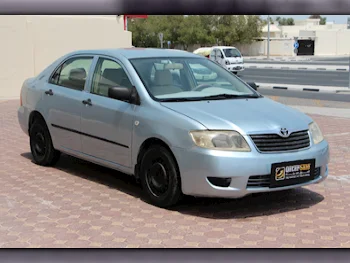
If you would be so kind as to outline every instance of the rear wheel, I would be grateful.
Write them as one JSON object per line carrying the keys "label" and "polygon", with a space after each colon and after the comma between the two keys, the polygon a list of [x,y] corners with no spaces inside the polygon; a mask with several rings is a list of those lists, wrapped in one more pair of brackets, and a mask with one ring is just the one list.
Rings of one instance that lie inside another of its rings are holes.
{"label": "rear wheel", "polygon": [[159,207],[166,208],[175,205],[180,199],[182,195],[180,175],[177,166],[176,162],[169,150],[162,146],[153,146],[146,151],[142,159],[140,169],[140,180],[143,188],[151,202],[153,204]]}
{"label": "rear wheel", "polygon": [[39,165],[46,166],[51,166],[56,164],[60,157],[60,152],[54,149],[49,131],[44,121],[39,119],[39,120],[34,121],[30,128],[29,134],[30,138],[30,146],[32,155],[35,163]]}

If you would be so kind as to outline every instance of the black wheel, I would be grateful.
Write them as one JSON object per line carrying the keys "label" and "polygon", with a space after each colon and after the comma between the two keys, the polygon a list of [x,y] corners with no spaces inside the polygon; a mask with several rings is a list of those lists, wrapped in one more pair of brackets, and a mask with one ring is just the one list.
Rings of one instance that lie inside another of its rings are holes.
{"label": "black wheel", "polygon": [[60,152],[54,149],[49,131],[44,121],[42,120],[36,120],[31,126],[29,133],[30,139],[30,146],[32,155],[35,163],[39,165],[46,166],[51,166],[56,164],[60,157]]}
{"label": "black wheel", "polygon": [[238,75],[238,72],[232,72],[236,75]]}
{"label": "black wheel", "polygon": [[151,203],[159,207],[166,208],[175,205],[179,201],[182,196],[180,174],[177,167],[176,162],[171,153],[163,146],[153,146],[147,150],[143,156],[140,167],[140,180],[143,188],[149,198]]}

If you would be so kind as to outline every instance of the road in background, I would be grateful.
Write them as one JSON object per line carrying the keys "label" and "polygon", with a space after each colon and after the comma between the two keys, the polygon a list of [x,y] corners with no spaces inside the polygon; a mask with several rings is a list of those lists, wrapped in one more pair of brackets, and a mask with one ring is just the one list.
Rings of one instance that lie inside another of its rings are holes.
{"label": "road in background", "polygon": [[260,83],[279,83],[297,85],[305,85],[324,86],[347,87],[349,82],[349,72],[335,71],[294,70],[263,69],[255,68],[257,69],[246,68],[244,71],[239,73],[239,77],[246,81]]}
{"label": "road in background", "polygon": [[342,108],[346,108],[350,109],[350,94],[323,93],[319,92],[296,91],[273,89],[259,89],[258,90],[261,94],[274,100],[283,103],[287,105],[295,105],[310,106],[323,107]]}
{"label": "road in background", "polygon": [[317,57],[311,57],[309,58],[313,61],[318,61],[335,62],[348,62],[349,60],[349,56],[337,57],[319,57],[315,56]]}
{"label": "road in background", "polygon": [[314,56],[308,56],[286,57],[274,57],[269,59],[269,60],[265,57],[250,57],[248,56],[244,58],[246,63],[252,62],[250,63],[277,63],[282,62],[300,64],[306,63],[327,64],[331,63],[333,64],[344,65],[348,65],[349,61],[349,56],[340,56],[336,57],[328,56],[330,57]]}
{"label": "road in background", "polygon": [[266,60],[259,60],[251,59],[245,61],[245,64],[253,63],[256,64],[283,64],[302,65],[325,65],[323,66],[331,65],[348,66],[349,64],[349,59],[346,60],[336,61],[331,60],[327,61],[322,60],[306,61],[290,61]]}

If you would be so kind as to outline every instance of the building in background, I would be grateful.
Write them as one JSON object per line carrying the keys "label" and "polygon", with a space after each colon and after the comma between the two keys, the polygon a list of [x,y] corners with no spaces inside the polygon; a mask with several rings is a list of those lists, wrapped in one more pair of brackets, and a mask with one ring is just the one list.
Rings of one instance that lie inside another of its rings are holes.
{"label": "building in background", "polygon": [[0,16],[0,33],[1,37],[0,46],[1,57],[0,68],[0,98],[14,98],[18,97],[23,81],[27,78],[37,75],[47,66],[63,55],[72,51],[82,49],[91,49],[110,48],[131,47],[132,43],[131,32],[124,31],[124,20],[123,16],[108,15],[94,16],[43,16],[14,15],[10,16]]}
{"label": "building in background", "polygon": [[[295,21],[295,25],[281,26],[274,24],[270,25],[270,55],[275,56],[308,55],[349,55],[350,51],[350,31],[347,24],[334,24],[333,22],[329,22],[324,25],[320,25],[320,19],[305,19],[307,20]],[[267,25],[262,30],[262,37],[252,44],[241,48],[253,56],[260,55],[266,55],[267,45]],[[294,44],[297,41],[299,46],[297,54],[294,54]]]}

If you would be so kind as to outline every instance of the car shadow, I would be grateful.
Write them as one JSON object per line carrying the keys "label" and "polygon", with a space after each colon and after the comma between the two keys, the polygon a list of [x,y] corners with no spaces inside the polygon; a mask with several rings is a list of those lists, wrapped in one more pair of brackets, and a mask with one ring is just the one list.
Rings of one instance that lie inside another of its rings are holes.
{"label": "car shadow", "polygon": [[[265,193],[260,193],[254,194],[238,199],[199,198],[185,196],[179,204],[168,210],[176,211],[180,213],[199,217],[215,219],[244,219],[245,221],[255,217],[272,215],[309,208],[323,201],[324,197],[317,193],[306,188],[299,188],[290,190]],[[140,186],[137,182],[134,177],[122,173],[117,171],[63,154],[61,158],[54,168],[68,173],[75,176],[95,182],[125,193],[148,203]],[[21,156],[32,161],[32,157],[31,153],[22,153]]]}
{"label": "car shadow", "polygon": [[238,199],[223,199],[186,197],[186,204],[182,203],[177,206],[175,210],[181,213],[205,218],[218,219],[244,219],[245,221],[249,218],[279,214],[297,210],[307,209],[323,201],[324,197],[317,193],[306,188],[300,188],[266,193],[257,193]]}
{"label": "car shadow", "polygon": [[[70,174],[75,176],[101,184],[113,189],[123,192],[134,197],[144,199],[142,190],[140,186],[136,181],[134,177],[99,165],[64,154],[62,154],[59,161],[57,163],[53,168]],[[32,156],[30,152],[26,153],[22,153],[21,156],[28,159],[33,162]]]}

